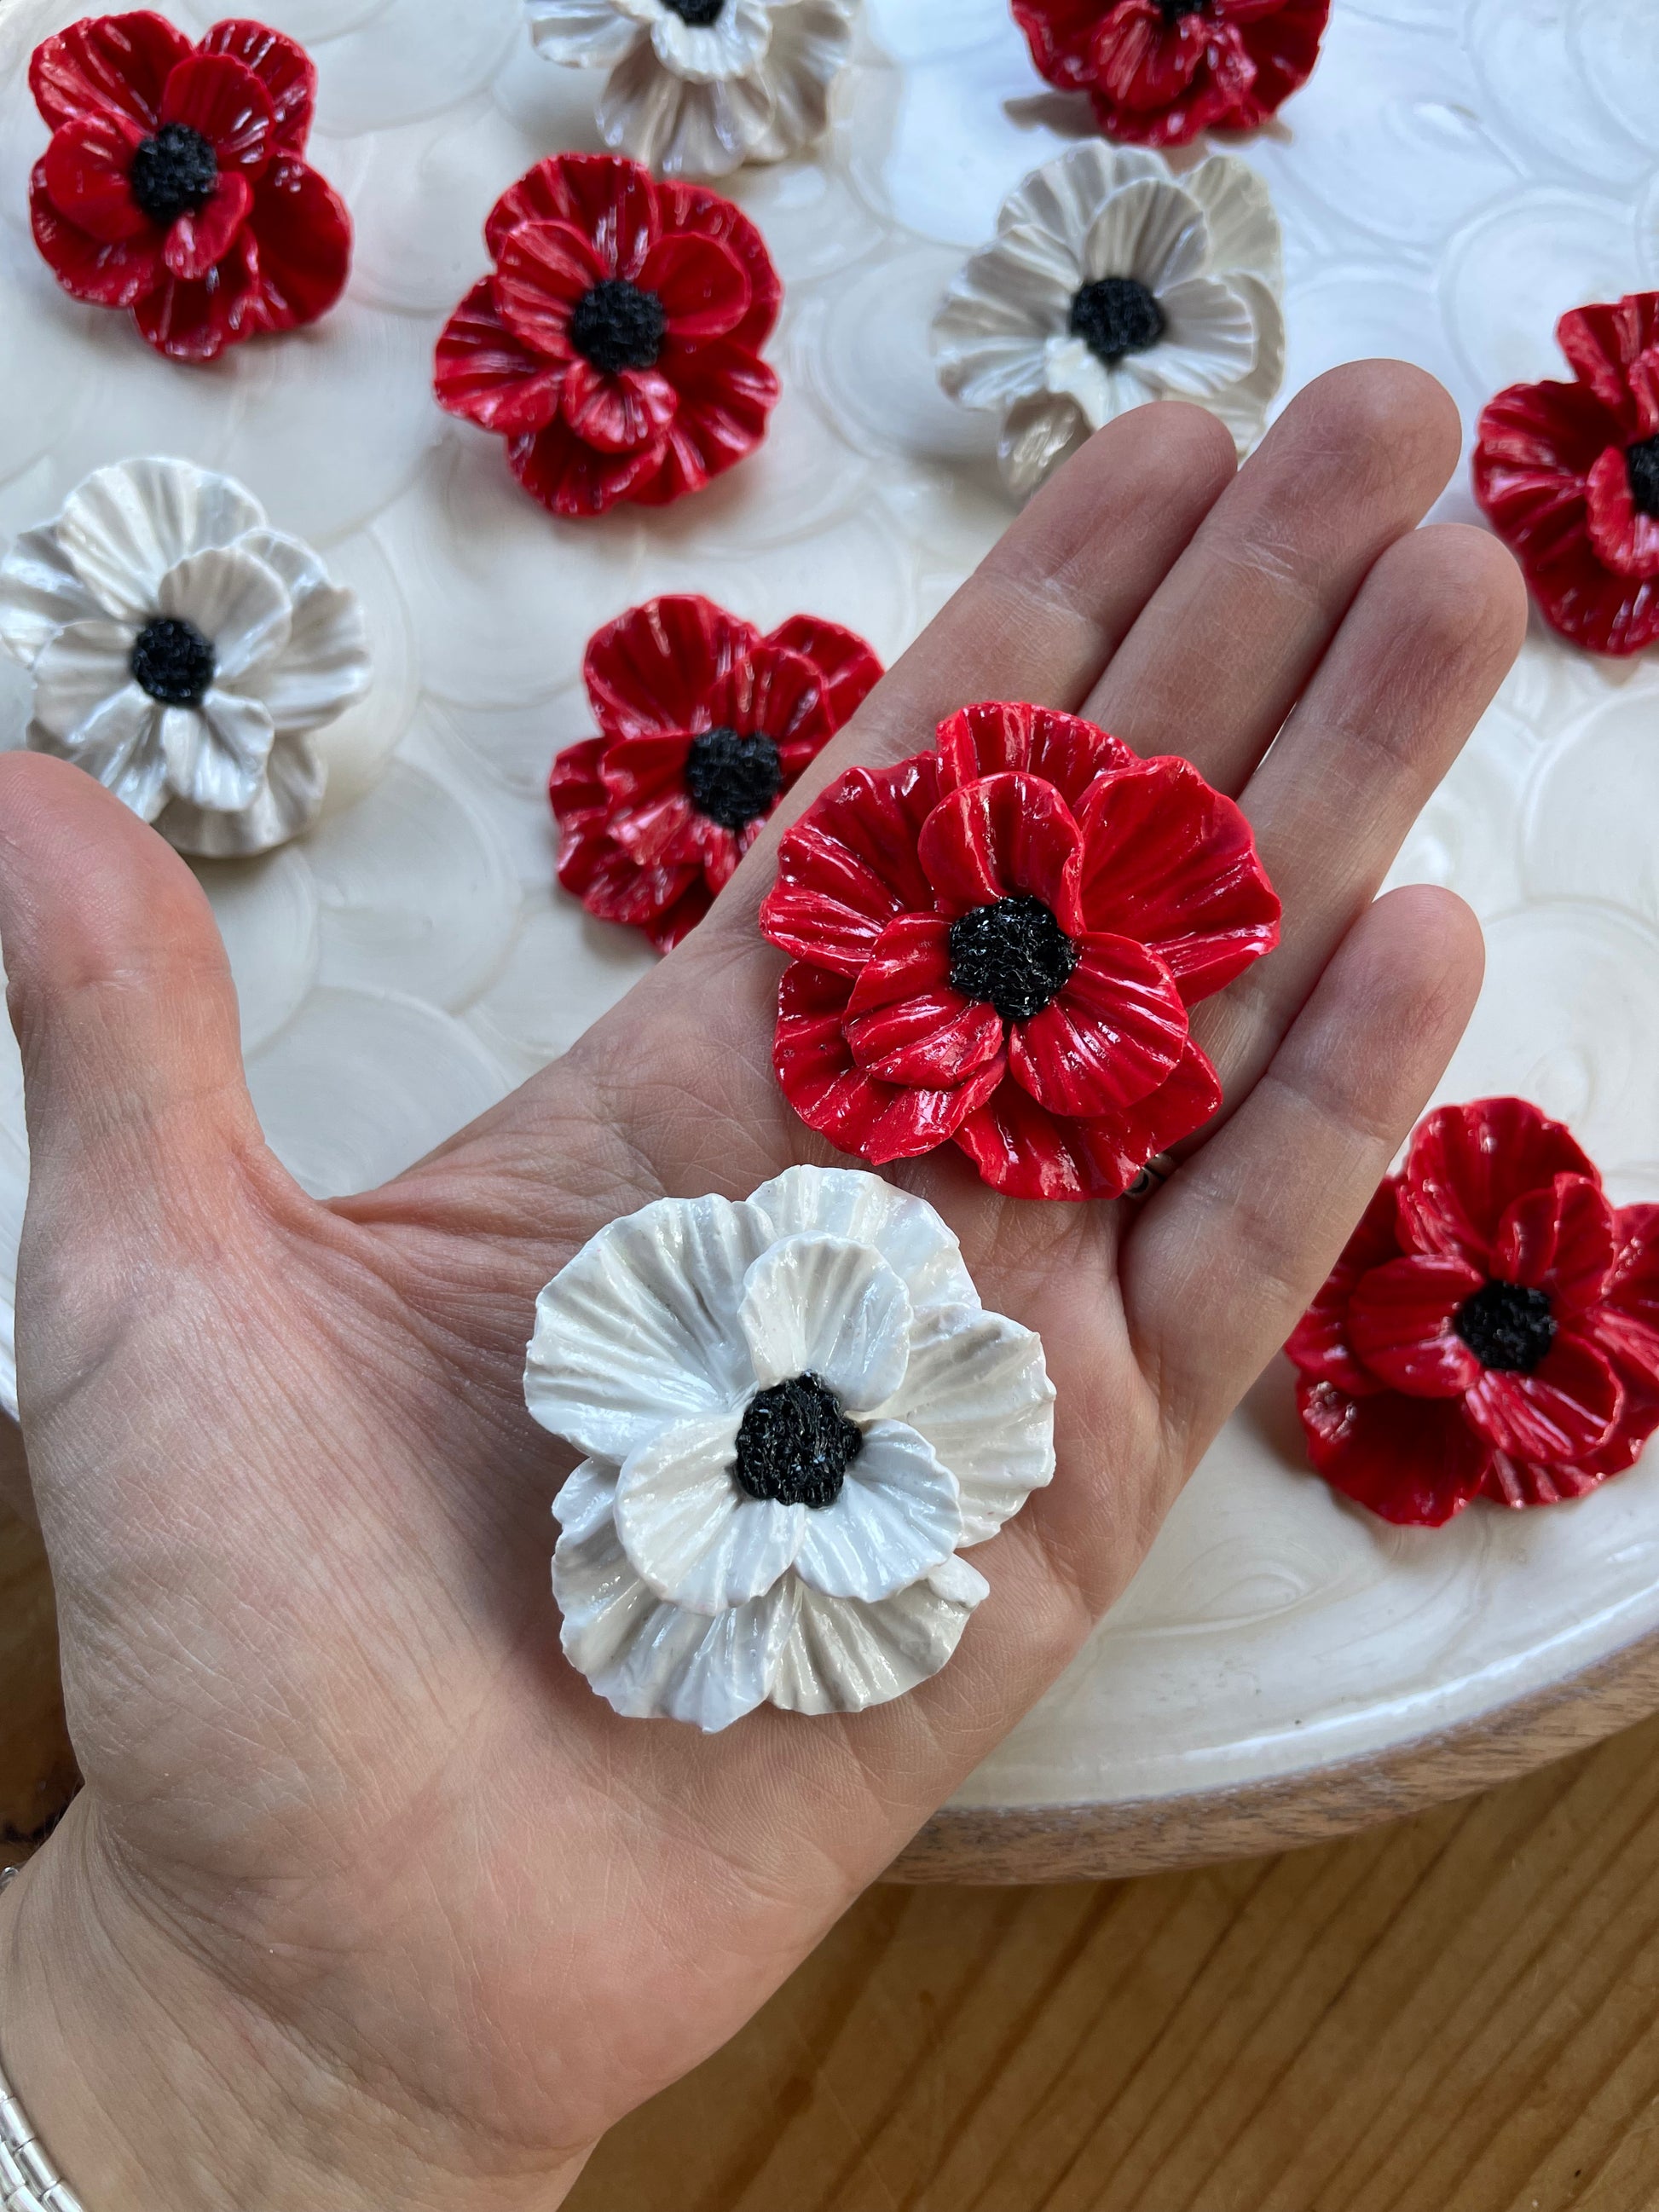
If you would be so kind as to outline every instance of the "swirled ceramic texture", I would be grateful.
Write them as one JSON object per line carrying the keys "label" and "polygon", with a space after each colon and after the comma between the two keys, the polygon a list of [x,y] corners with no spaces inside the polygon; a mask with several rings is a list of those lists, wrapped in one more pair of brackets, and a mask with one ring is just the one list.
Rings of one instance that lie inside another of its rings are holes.
{"label": "swirled ceramic texture", "polygon": [[[942,290],[1015,182],[1086,129],[1086,112],[1041,84],[1002,0],[872,0],[829,138],[811,158],[738,175],[730,189],[762,226],[788,287],[775,357],[786,385],[766,447],[706,494],[669,514],[561,526],[517,489],[493,441],[441,416],[428,388],[436,329],[482,264],[481,219],[501,185],[558,147],[597,149],[593,79],[535,56],[516,0],[271,0],[265,14],[311,46],[321,82],[311,157],[349,203],[358,243],[349,291],[325,324],[198,372],[155,359],[121,322],[61,295],[27,236],[27,175],[43,135],[23,82],[27,51],[76,7],[13,0],[0,33],[0,533],[49,515],[90,468],[133,452],[175,452],[238,477],[364,601],[377,675],[371,694],[330,732],[330,811],[319,830],[263,860],[204,869],[232,951],[255,1097],[274,1144],[310,1188],[333,1192],[392,1173],[570,1042],[654,957],[556,893],[544,782],[553,750],[591,732],[577,672],[590,630],[653,592],[700,590],[766,629],[801,607],[849,625],[890,659],[1007,524],[991,418],[957,409],[938,388],[926,332]],[[963,1790],[963,1802],[1007,1805],[1155,1796],[1257,1778],[1368,1752],[1500,1706],[1659,1626],[1659,1453],[1583,1502],[1520,1516],[1479,1505],[1440,1532],[1390,1529],[1339,1500],[1303,1462],[1287,1375],[1266,1376],[1202,1466],[1133,1586],[1067,1675]],[[1270,184],[1285,233],[1288,394],[1335,362],[1380,351],[1416,360],[1449,384],[1468,422],[1502,385],[1559,374],[1552,325],[1566,307],[1659,284],[1659,48],[1643,0],[1337,0],[1318,69],[1277,123],[1237,149]],[[1572,1126],[1620,1202],[1659,1197],[1659,656],[1597,662],[1536,631],[1494,709],[1412,837],[1396,876],[1454,884],[1488,927],[1488,983],[1442,1097],[1520,1092]],[[10,1397],[10,1277],[26,1175],[19,1078],[9,1036],[0,1047],[0,1393]],[[27,681],[0,670],[0,729],[20,731]],[[169,1],[186,28],[211,20],[211,0]],[[1477,519],[1462,473],[1439,513]]]}

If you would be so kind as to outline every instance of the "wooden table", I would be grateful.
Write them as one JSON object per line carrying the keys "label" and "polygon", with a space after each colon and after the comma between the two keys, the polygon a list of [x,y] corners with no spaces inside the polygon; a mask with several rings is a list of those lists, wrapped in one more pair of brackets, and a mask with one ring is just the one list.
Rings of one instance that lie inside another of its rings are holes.
{"label": "wooden table", "polygon": [[[1659,2212],[1659,1718],[1515,1784],[1365,1834],[1314,1849],[1129,1881],[1019,1888],[879,1887],[868,1894],[743,2034],[611,2134],[570,2197],[571,2212]],[[52,1665],[49,1602],[33,1540],[13,1523],[0,1528],[0,1824],[29,1827],[62,1793],[70,1771]]]}

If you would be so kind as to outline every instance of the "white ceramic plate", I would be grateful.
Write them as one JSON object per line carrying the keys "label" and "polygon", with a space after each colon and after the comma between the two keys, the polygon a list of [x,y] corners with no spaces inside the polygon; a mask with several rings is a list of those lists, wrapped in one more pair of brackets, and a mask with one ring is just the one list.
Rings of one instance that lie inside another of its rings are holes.
{"label": "white ceramic plate", "polygon": [[[23,81],[28,49],[80,8],[0,1],[0,534],[45,518],[88,468],[136,451],[173,451],[236,474],[364,593],[378,660],[374,695],[334,735],[331,818],[300,848],[204,872],[232,951],[254,1096],[275,1147],[313,1192],[339,1192],[392,1174],[571,1042],[652,957],[557,893],[543,785],[551,753],[587,727],[576,671],[590,629],[650,592],[696,587],[767,627],[800,608],[848,622],[895,656],[1006,526],[987,418],[955,410],[934,386],[925,330],[938,294],[1018,176],[1072,141],[1079,112],[1039,84],[1002,0],[869,0],[866,38],[821,157],[736,182],[787,278],[782,401],[763,452],[712,491],[658,516],[624,509],[595,525],[553,522],[508,477],[496,442],[441,416],[428,391],[431,346],[445,313],[485,264],[479,224],[498,189],[549,150],[592,146],[596,79],[535,58],[513,0],[270,0],[264,15],[311,42],[323,80],[313,157],[352,203],[358,251],[348,301],[318,329],[192,370],[158,361],[118,318],[59,294],[28,240],[26,176],[43,137]],[[1109,1802],[1228,1787],[1376,1753],[1547,1687],[1659,1626],[1659,1455],[1583,1503],[1517,1516],[1478,1504],[1441,1532],[1394,1531],[1340,1501],[1303,1466],[1286,1376],[1270,1373],[1212,1451],[1133,1589],[1063,1681],[961,1793],[966,1805]],[[1649,0],[1338,0],[1320,68],[1274,127],[1240,147],[1271,183],[1287,233],[1290,392],[1339,361],[1381,351],[1417,360],[1449,384],[1468,418],[1504,382],[1560,373],[1551,326],[1567,306],[1659,283],[1659,47]],[[1538,635],[1395,872],[1454,884],[1489,927],[1490,979],[1444,1096],[1515,1090],[1570,1120],[1622,1200],[1659,1197],[1659,659],[1600,664]],[[26,1170],[18,1070],[9,1036],[0,1048],[0,1399],[12,1399],[9,1300]],[[0,672],[0,734],[16,739],[27,687]],[[1462,474],[1438,513],[1475,519]],[[172,0],[182,23],[205,26],[208,0]]]}

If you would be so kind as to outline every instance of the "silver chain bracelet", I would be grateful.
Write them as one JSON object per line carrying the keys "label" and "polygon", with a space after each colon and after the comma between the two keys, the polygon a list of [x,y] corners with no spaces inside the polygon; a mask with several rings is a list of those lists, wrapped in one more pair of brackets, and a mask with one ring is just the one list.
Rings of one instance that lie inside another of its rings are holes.
{"label": "silver chain bracelet", "polygon": [[[0,2069],[0,2212],[82,2212],[81,2203],[55,2170],[32,2130],[4,2073]],[[0,1868],[0,1893],[17,1876],[21,1868]]]}

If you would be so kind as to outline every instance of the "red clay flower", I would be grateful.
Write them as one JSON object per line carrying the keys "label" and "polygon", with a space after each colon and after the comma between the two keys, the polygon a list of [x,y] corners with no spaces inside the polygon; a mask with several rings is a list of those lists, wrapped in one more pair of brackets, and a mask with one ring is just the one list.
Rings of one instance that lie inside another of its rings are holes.
{"label": "red clay flower", "polygon": [[798,615],[767,636],[698,595],[664,597],[629,611],[590,640],[583,673],[600,735],[563,750],[554,764],[549,793],[562,831],[559,880],[599,918],[641,927],[659,951],[670,951],[702,918],[784,793],[882,677],[881,664],[866,641],[838,625]]}
{"label": "red clay flower", "polygon": [[795,957],[781,984],[774,1066],[801,1119],[845,1150],[879,1164],[955,1141],[994,1188],[1012,1196],[1073,1200],[1121,1194],[1149,1159],[1199,1126],[1221,1101],[1214,1071],[1188,1034],[1188,1010],[1277,942],[1279,911],[1242,814],[1182,760],[1141,760],[1117,740],[1076,717],[1025,705],[988,703],[960,711],[939,726],[938,750],[884,770],[853,769],[826,790],[781,841],[777,882],[761,908],[763,933]]}
{"label": "red clay flower", "polygon": [[1037,70],[1052,85],[1088,93],[1102,131],[1112,139],[1159,147],[1186,144],[1207,128],[1255,129],[1307,79],[1314,66],[1328,17],[1330,0],[1012,0],[1013,16],[1028,40]]}
{"label": "red clay flower", "polygon": [[564,155],[542,161],[497,200],[484,235],[496,267],[460,303],[438,341],[434,390],[445,409],[507,437],[509,464],[526,490],[556,514],[598,514],[622,500],[660,506],[697,489],[745,456],[763,438],[779,383],[758,353],[776,322],[782,288],[758,230],[732,203],[702,187],[654,181],[641,166],[608,156]]}
{"label": "red clay flower", "polygon": [[1659,1422],[1659,1206],[1611,1206],[1597,1171],[1564,1127],[1517,1098],[1494,1098],[1433,1112],[1415,1132],[1401,1175],[1384,1182],[1328,1281],[1285,1347],[1300,1372],[1298,1402],[1312,1463],[1333,1486],[1394,1522],[1439,1526],[1480,1493],[1515,1508],[1579,1496],[1632,1464]]}
{"label": "red clay flower", "polygon": [[1577,643],[1608,655],[1632,654],[1659,639],[1659,292],[1571,311],[1557,324],[1557,337],[1577,380],[1512,386],[1491,400],[1480,418],[1474,465],[1475,495],[1500,536],[1519,559],[1540,611],[1554,628]]}
{"label": "red clay flower", "polygon": [[343,204],[301,156],[312,120],[316,71],[302,47],[258,22],[233,18],[215,24],[198,45],[156,13],[141,11],[81,20],[35,48],[29,72],[34,99],[53,136],[30,181],[34,239],[64,289],[82,301],[131,310],[141,334],[158,351],[180,360],[205,362],[248,337],[314,321],[338,300],[349,272],[352,228]]}

